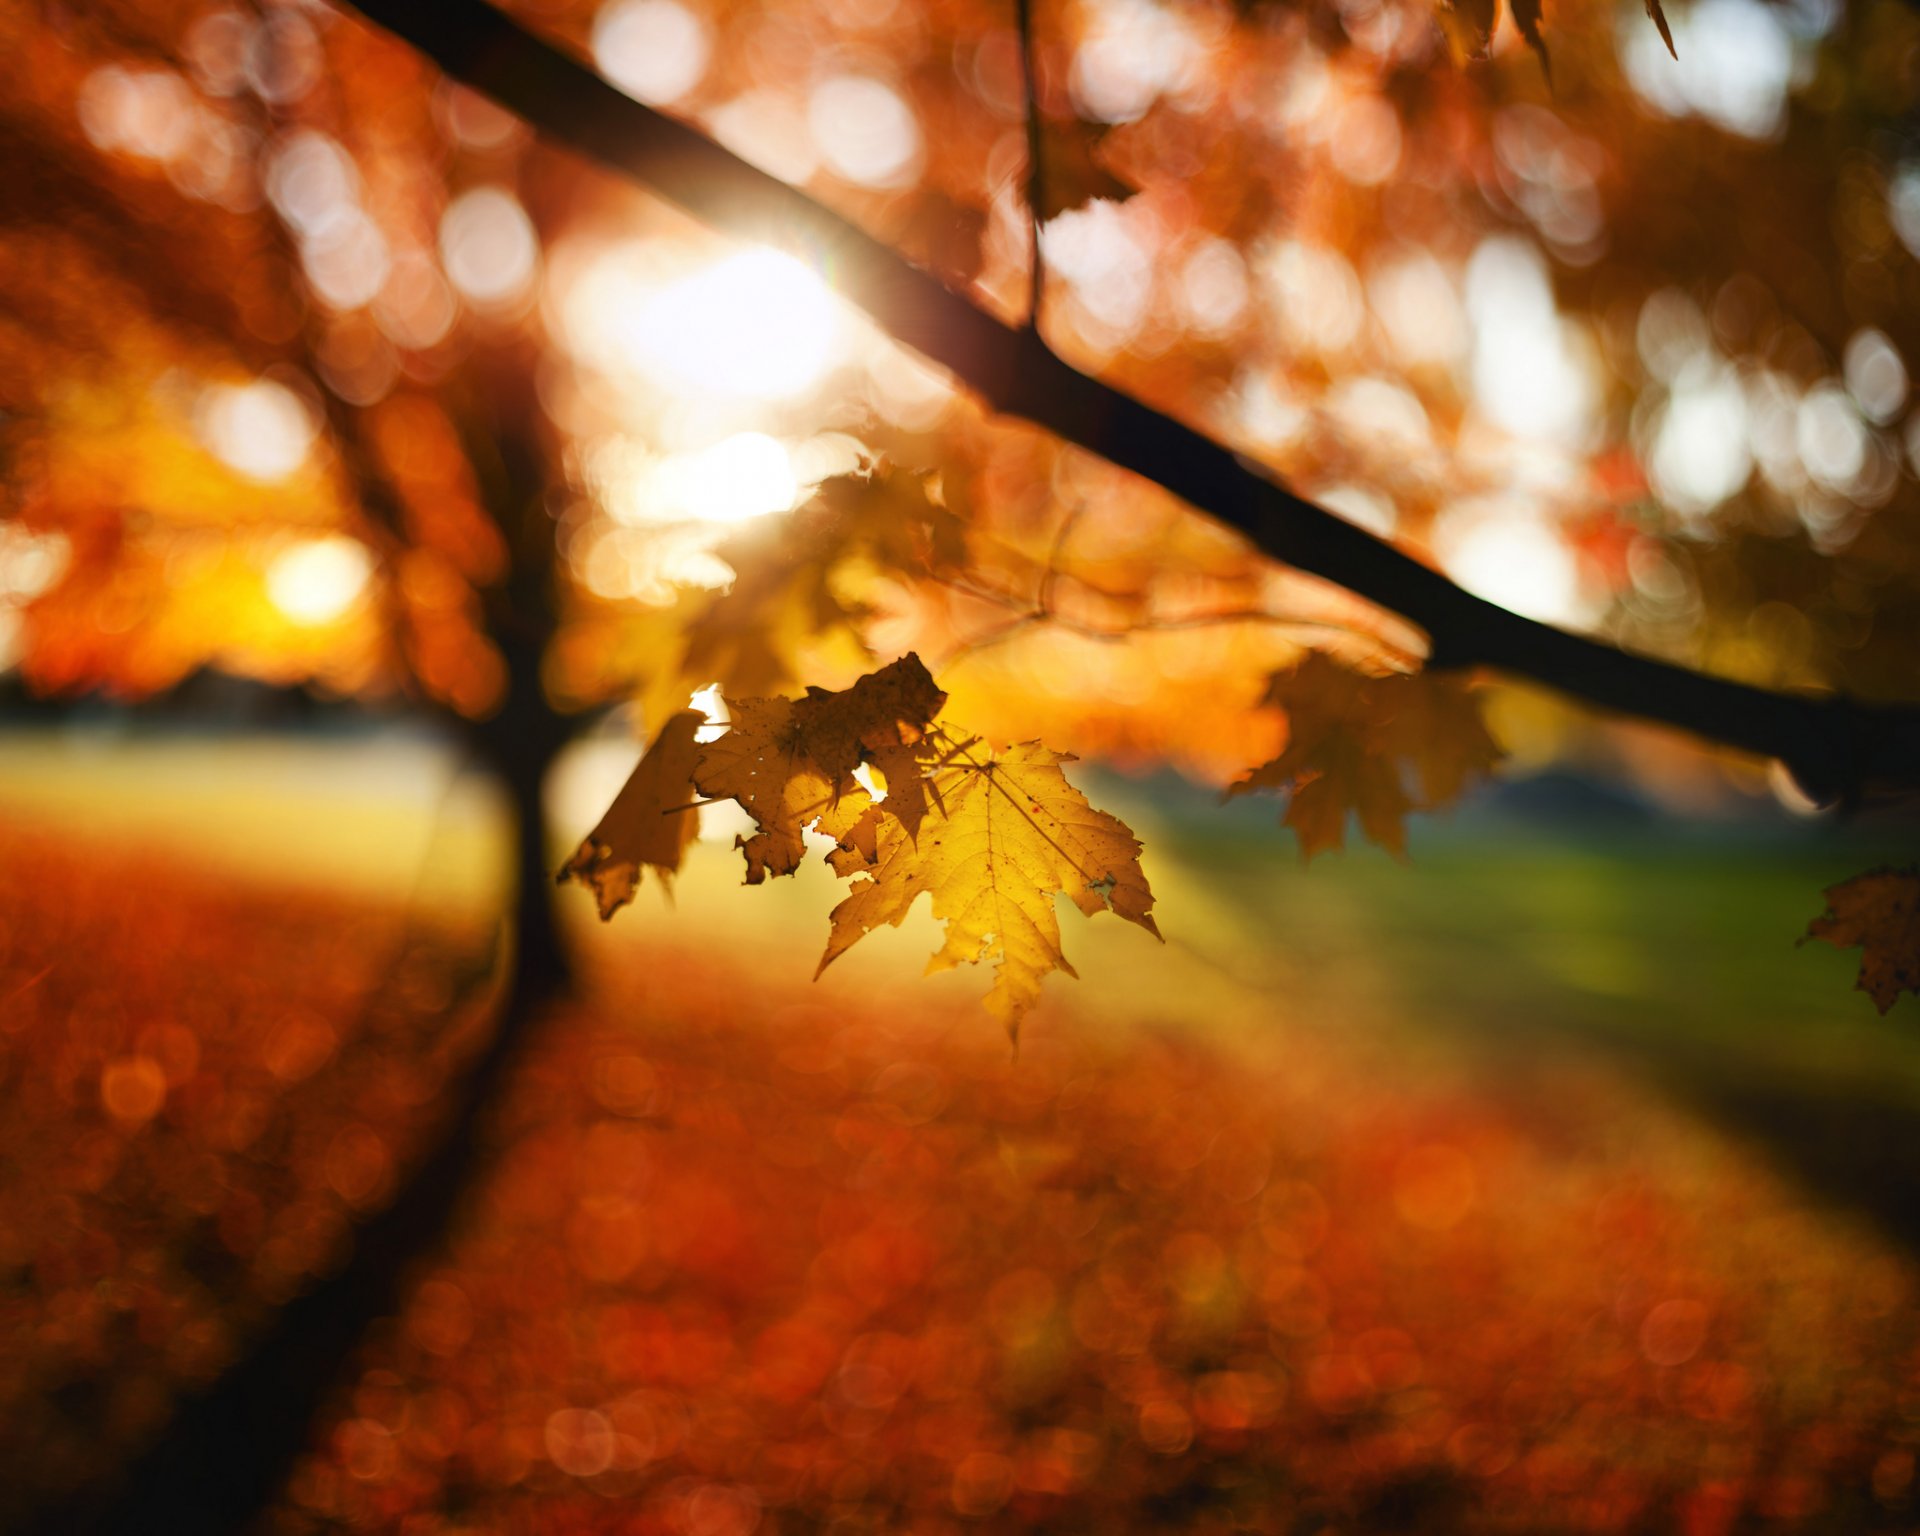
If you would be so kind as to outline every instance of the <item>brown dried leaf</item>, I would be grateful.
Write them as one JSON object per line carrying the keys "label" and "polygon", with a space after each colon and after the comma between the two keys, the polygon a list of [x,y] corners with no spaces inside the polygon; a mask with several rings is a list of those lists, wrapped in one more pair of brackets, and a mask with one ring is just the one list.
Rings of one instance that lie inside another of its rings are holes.
{"label": "brown dried leaf", "polygon": [[696,796],[692,778],[697,752],[696,733],[707,717],[691,709],[673,715],[660,730],[602,819],[558,873],[558,881],[576,880],[593,888],[602,921],[634,898],[644,866],[654,868],[664,885],[679,867],[686,849],[697,837],[698,817],[690,808]]}
{"label": "brown dried leaf", "polygon": [[738,842],[748,862],[747,884],[760,884],[767,876],[792,874],[805,854],[804,830],[818,818],[821,831],[838,840],[872,801],[853,776],[861,763],[883,756],[889,785],[888,808],[895,820],[915,819],[918,775],[909,770],[915,746],[923,741],[945,699],[916,655],[910,654],[839,692],[811,689],[803,699],[749,698],[732,705],[733,723],[728,733],[703,749],[692,775],[702,795],[734,799],[753,817],[759,830]]}
{"label": "brown dried leaf", "polygon": [[1046,126],[1043,173],[1040,180],[1044,202],[1039,216],[1043,224],[1099,198],[1121,203],[1135,195],[1137,189],[1107,167],[1103,145],[1111,130],[1108,126],[1076,119],[1048,122]]}
{"label": "brown dried leaf", "polygon": [[1820,939],[1839,948],[1860,947],[1863,959],[1855,986],[1869,994],[1881,1014],[1888,1012],[1902,991],[1920,992],[1920,867],[1903,870],[1881,869],[1862,874],[1825,890],[1828,911],[1810,923],[1805,937]]}
{"label": "brown dried leaf", "polygon": [[1459,678],[1429,673],[1370,676],[1344,667],[1321,651],[1310,651],[1295,667],[1272,676],[1264,703],[1287,712],[1289,733],[1284,751],[1228,790],[1229,797],[1261,789],[1285,792],[1291,797],[1282,822],[1296,832],[1304,857],[1343,846],[1348,814],[1356,814],[1367,837],[1396,854],[1405,853],[1405,814],[1414,808],[1433,809],[1455,801],[1472,780],[1488,772],[1502,755],[1484,726],[1477,698]]}

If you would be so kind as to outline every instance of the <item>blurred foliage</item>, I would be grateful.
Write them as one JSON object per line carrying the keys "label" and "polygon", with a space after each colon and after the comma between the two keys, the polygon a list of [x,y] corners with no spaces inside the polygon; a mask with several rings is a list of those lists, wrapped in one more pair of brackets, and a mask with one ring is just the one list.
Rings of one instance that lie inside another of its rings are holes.
{"label": "blurred foliage", "polygon": [[[861,1006],[852,988],[799,998],[723,949],[598,945],[587,998],[550,1020],[492,1134],[505,1152],[473,1194],[449,1251],[410,1279],[397,1316],[368,1333],[267,1528],[722,1533],[827,1526],[1292,1530],[1304,1522],[1458,1530],[1902,1529],[1914,1495],[1914,1268],[1878,1242],[1803,1207],[1747,1154],[1658,1108],[1626,1082],[1569,1065],[1508,1098],[1340,1030],[1170,1027],[1141,1018],[1035,1033],[1016,1063],[965,1003]],[[478,931],[425,932],[392,974],[403,914],[16,831],[0,851],[24,879],[0,892],[0,1120],[5,1272],[6,1517],[108,1475],[291,1294],[336,1264],[430,1135],[445,1074],[478,1042],[447,1018],[485,946]]]}
{"label": "blurred foliage", "polygon": [[[1222,784],[1278,748],[1262,689],[1313,645],[1370,669],[1416,665],[1424,645],[1385,614],[1263,560],[1152,489],[976,408],[829,298],[807,251],[728,255],[646,196],[587,171],[346,14],[302,2],[252,11],[114,0],[76,12],[15,8],[0,23],[23,82],[0,109],[9,222],[0,244],[6,522],[0,526],[0,639],[33,687],[150,692],[206,665],[352,692],[414,691],[476,715],[499,701],[499,598],[525,506],[502,504],[501,443],[532,464],[559,553],[565,617],[545,665],[550,695],[569,710],[641,693],[657,720],[711,681],[743,694],[850,679],[874,657],[918,648],[990,735],[1179,766]],[[526,16],[623,85],[848,214],[1011,320],[1031,302],[1029,187],[1047,197],[1043,330],[1057,350],[1276,469],[1292,484],[1508,604],[1743,679],[1907,698],[1920,611],[1908,362],[1920,340],[1920,162],[1909,129],[1920,77],[1920,14],[1898,0],[1699,0],[1671,15],[1676,59],[1637,11],[1573,0],[1543,20],[1553,71],[1490,18],[1463,60],[1415,0],[1247,4],[1064,0],[1035,7],[1033,56],[1044,164],[1029,172],[1021,44],[1005,9],[975,0],[871,0],[853,5],[558,0]],[[501,378],[532,372],[541,418],[503,414]]]}
{"label": "blurred foliage", "polygon": [[0,926],[0,1265],[6,1288],[0,1315],[0,1522],[11,1525],[116,1473],[165,1428],[180,1397],[204,1389],[237,1360],[277,1310],[351,1256],[354,1223],[386,1204],[436,1126],[440,1096],[484,1039],[488,1018],[472,997],[489,959],[484,920],[421,931],[403,910],[238,884],[151,854],[76,853],[69,840],[8,829],[0,843],[8,878]]}

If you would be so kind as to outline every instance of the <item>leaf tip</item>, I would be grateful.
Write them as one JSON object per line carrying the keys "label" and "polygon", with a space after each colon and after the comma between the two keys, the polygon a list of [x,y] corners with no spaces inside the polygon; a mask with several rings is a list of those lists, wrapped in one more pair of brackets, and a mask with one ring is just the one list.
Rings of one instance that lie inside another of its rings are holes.
{"label": "leaf tip", "polygon": [[1647,14],[1654,22],[1671,57],[1677,62],[1677,51],[1669,24],[1665,15],[1661,0],[1645,0]]}

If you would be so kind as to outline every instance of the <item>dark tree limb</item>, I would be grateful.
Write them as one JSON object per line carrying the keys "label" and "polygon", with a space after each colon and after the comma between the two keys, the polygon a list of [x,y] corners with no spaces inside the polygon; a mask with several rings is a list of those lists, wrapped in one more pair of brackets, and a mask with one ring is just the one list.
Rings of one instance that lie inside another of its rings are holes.
{"label": "dark tree limb", "polygon": [[1050,352],[1032,330],[1011,330],[807,195],[754,168],[693,129],[643,106],[482,0],[357,0],[357,9],[425,53],[450,75],[499,101],[548,137],[632,178],[730,236],[808,247],[827,257],[846,296],[902,342],[945,366],[996,409],[1019,416],[1158,484],[1246,536],[1263,553],[1396,611],[1428,634],[1436,668],[1491,667],[1616,711],[1687,730],[1711,742],[1782,761],[1809,793],[1819,800],[1855,800],[1873,791],[1920,789],[1920,709],[1868,705],[1841,698],[1781,694],[1711,677],[1523,618],[1474,596],[1416,559],[1301,498],[1208,437],[1073,369]]}

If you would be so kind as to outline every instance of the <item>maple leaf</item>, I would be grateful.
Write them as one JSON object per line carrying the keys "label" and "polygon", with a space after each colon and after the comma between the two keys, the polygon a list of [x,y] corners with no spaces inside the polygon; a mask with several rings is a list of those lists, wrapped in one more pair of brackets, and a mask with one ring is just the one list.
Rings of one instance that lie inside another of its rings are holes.
{"label": "maple leaf", "polygon": [[1076,759],[1032,742],[976,758],[970,744],[952,749],[930,775],[936,803],[916,840],[894,819],[870,813],[858,819],[828,859],[836,873],[853,881],[853,891],[831,912],[831,930],[820,971],[875,927],[900,924],[923,891],[931,897],[933,916],[945,924],[945,941],[928,966],[929,973],[991,959],[997,975],[985,1003],[1015,1037],[1049,970],[1076,974],[1064,955],[1054,896],[1062,891],[1089,917],[1108,909],[1160,937],[1151,909],[1154,901],[1139,862],[1140,844],[1121,820],[1095,808],[1068,782],[1059,765]]}
{"label": "maple leaf", "polygon": [[735,573],[726,591],[686,599],[683,641],[677,664],[667,669],[648,702],[658,703],[716,679],[729,697],[761,697],[795,680],[807,651],[831,643],[863,659],[869,655],[860,631],[871,612],[858,596],[859,579],[877,571],[938,577],[964,567],[968,555],[962,520],[940,501],[936,476],[879,460],[825,482],[806,504],[785,517],[750,525],[719,544],[715,551]]}
{"label": "maple leaf", "polygon": [[880,759],[889,784],[888,800],[893,820],[918,824],[917,810],[924,809],[912,750],[922,742],[945,698],[917,656],[910,654],[837,693],[814,688],[799,700],[776,697],[745,699],[731,705],[734,723],[726,734],[702,750],[692,776],[701,794],[711,798],[732,798],[756,820],[757,832],[736,842],[746,856],[748,885],[795,872],[805,853],[804,831],[817,820],[826,836],[841,838],[873,801],[853,775],[864,761]]}
{"label": "maple leaf", "polygon": [[1389,704],[1379,731],[1383,746],[1410,766],[1417,789],[1416,805],[1431,811],[1456,802],[1473,782],[1490,774],[1504,754],[1485,725],[1480,696],[1458,676],[1423,672],[1391,678],[1366,680],[1398,685],[1389,689]]}
{"label": "maple leaf", "polygon": [[844,541],[883,568],[909,574],[944,575],[963,569],[969,561],[965,522],[948,503],[940,475],[930,470],[907,468],[883,458],[857,471],[830,479],[815,493],[814,502]]}
{"label": "maple leaf", "polygon": [[1903,870],[1877,869],[1832,886],[1823,892],[1829,909],[1810,923],[1805,938],[1818,938],[1839,948],[1860,947],[1863,957],[1855,986],[1869,994],[1881,1015],[1889,1011],[1901,991],[1920,992],[1920,867]]}
{"label": "maple leaf", "polygon": [[1137,189],[1106,166],[1104,146],[1112,128],[1075,118],[1067,121],[1048,120],[1045,130],[1044,165],[1040,183],[1043,202],[1037,213],[1042,224],[1097,199],[1123,202],[1135,195]]}
{"label": "maple leaf", "polygon": [[1541,30],[1542,0],[1510,0],[1510,10],[1515,26],[1539,60],[1542,72],[1550,88],[1552,81],[1550,56]]}
{"label": "maple leaf", "polygon": [[1489,771],[1501,755],[1482,721],[1477,698],[1460,679],[1427,673],[1369,676],[1344,667],[1322,652],[1310,651],[1294,668],[1273,675],[1264,702],[1287,712],[1289,735],[1282,753],[1228,789],[1229,797],[1264,789],[1290,795],[1283,823],[1296,831],[1304,857],[1344,846],[1347,815],[1356,814],[1367,837],[1398,855],[1405,852],[1405,814],[1415,808],[1432,809],[1455,801],[1473,779]]}
{"label": "maple leaf", "polygon": [[686,710],[671,716],[661,728],[602,819],[557,874],[559,883],[574,880],[593,888],[602,921],[634,898],[644,866],[654,868],[664,885],[679,867],[686,849],[697,838],[698,817],[686,812],[694,799],[693,772],[698,751],[695,735],[707,718],[698,711]]}
{"label": "maple leaf", "polygon": [[859,647],[858,626],[867,615],[862,605],[848,600],[835,579],[836,568],[846,554],[846,541],[833,519],[817,508],[804,508],[785,518],[752,525],[717,545],[716,552],[735,573],[733,583],[719,596],[704,594],[688,601],[683,644],[673,680],[675,687],[718,679],[727,695],[758,696],[792,680],[804,642],[826,636],[845,636]]}

